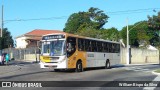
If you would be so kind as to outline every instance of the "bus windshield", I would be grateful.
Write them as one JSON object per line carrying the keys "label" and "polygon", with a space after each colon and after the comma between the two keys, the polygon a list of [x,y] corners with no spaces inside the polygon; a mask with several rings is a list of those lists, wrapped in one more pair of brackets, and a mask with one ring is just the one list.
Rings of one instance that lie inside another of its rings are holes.
{"label": "bus windshield", "polygon": [[59,56],[64,55],[66,51],[65,46],[66,48],[65,41],[63,40],[54,40],[56,41],[51,41],[43,42],[42,47],[42,52],[43,56],[44,54],[52,56]]}

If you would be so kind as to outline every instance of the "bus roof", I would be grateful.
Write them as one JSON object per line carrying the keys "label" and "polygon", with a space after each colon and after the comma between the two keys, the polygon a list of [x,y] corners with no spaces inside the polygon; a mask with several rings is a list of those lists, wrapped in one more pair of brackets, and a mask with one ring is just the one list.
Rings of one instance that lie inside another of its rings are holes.
{"label": "bus roof", "polygon": [[75,37],[79,38],[86,39],[94,40],[107,42],[116,43],[120,43],[120,42],[108,40],[102,39],[94,38],[83,36],[81,36],[77,35],[64,32],[62,33],[55,33],[43,35],[42,37],[52,35],[58,35],[56,34],[60,35],[64,35],[68,37],[68,36]]}

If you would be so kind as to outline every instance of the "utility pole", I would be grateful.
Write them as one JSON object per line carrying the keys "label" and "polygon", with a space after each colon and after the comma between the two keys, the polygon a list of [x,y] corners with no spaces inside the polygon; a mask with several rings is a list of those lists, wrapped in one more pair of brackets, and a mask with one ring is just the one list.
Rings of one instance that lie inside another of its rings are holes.
{"label": "utility pole", "polygon": [[1,22],[1,38],[3,35],[3,6],[2,4],[2,9]]}
{"label": "utility pole", "polygon": [[129,36],[128,23],[128,18],[127,20],[127,48],[126,52],[127,50],[126,55],[126,64],[129,65]]}

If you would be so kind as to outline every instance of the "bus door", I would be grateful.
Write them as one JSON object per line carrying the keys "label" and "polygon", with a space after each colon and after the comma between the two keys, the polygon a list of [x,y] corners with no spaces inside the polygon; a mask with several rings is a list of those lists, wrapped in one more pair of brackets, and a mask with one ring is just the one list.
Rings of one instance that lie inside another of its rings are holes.
{"label": "bus door", "polygon": [[75,65],[77,58],[76,59],[77,54],[75,53],[76,51],[76,38],[74,37],[68,37],[67,40],[66,44],[67,46],[67,54],[68,62],[68,66],[69,68],[76,67],[73,65]]}

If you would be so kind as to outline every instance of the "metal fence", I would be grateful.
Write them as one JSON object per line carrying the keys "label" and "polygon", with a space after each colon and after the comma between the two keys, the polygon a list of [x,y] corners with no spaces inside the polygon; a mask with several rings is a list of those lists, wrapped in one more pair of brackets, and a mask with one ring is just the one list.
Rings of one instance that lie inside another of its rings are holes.
{"label": "metal fence", "polygon": [[10,59],[19,60],[27,60],[29,58],[28,55],[36,56],[32,58],[29,59],[37,60],[35,59],[39,58],[40,50],[36,47],[30,47],[28,48],[23,49],[21,48],[10,48],[4,49],[3,48],[2,53],[8,53],[10,55]]}

